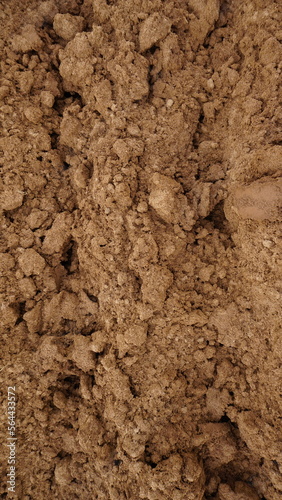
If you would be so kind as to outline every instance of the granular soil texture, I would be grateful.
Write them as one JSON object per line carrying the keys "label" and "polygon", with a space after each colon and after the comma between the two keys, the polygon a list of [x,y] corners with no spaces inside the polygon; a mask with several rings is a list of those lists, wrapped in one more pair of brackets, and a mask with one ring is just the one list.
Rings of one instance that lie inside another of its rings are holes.
{"label": "granular soil texture", "polygon": [[[27,0],[1,0],[1,190],[0,197],[1,219],[1,432],[2,449],[0,494],[2,499],[197,500],[282,500],[281,401],[281,211],[282,203],[281,158],[281,3],[277,0]],[[16,493],[8,492],[7,387],[16,385]]]}

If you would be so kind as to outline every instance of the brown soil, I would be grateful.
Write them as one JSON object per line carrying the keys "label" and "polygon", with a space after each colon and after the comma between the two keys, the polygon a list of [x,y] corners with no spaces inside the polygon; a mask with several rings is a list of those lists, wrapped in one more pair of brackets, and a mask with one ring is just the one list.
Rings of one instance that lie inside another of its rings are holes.
{"label": "brown soil", "polygon": [[[0,13],[2,81],[0,87],[1,111],[1,255],[1,438],[2,446],[0,498],[36,499],[165,500],[282,500],[281,401],[281,223],[282,194],[281,175],[281,100],[281,3],[277,0],[49,0],[2,0]],[[16,494],[7,491],[7,387],[17,385],[16,423],[17,427]]]}

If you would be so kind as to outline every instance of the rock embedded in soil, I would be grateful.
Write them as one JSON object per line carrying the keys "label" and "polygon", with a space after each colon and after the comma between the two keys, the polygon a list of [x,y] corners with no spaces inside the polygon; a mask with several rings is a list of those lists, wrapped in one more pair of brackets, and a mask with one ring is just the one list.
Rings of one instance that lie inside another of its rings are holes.
{"label": "rock embedded in soil", "polygon": [[232,205],[231,209],[235,211],[236,214],[243,219],[251,219],[259,221],[265,220],[274,221],[279,220],[282,212],[282,178],[273,179],[263,178],[254,182],[247,186],[237,187],[234,191],[231,203]]}

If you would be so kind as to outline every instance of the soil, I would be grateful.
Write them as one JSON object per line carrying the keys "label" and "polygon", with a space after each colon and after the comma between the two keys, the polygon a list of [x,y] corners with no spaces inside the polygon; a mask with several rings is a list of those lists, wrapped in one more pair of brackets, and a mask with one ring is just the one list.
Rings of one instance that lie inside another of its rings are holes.
{"label": "soil", "polygon": [[1,442],[8,443],[7,388],[16,385],[16,492],[8,491],[8,447],[4,443],[1,461],[1,498],[33,499],[166,500],[282,500],[281,406],[281,210],[282,206],[281,69],[282,52],[281,7],[279,0],[27,0],[1,0],[1,80],[0,88],[1,110],[1,249]]}

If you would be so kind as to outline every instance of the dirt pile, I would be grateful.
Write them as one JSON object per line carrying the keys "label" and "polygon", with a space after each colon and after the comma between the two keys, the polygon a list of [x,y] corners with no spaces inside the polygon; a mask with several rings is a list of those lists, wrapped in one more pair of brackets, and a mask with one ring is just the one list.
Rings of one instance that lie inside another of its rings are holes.
{"label": "dirt pile", "polygon": [[[281,81],[281,11],[277,1],[193,0],[153,1],[59,0],[21,2],[14,0],[3,3],[1,14],[1,152],[1,311],[2,405],[6,409],[7,387],[17,385],[17,499],[55,498],[117,500],[209,500],[280,500],[282,491],[281,418],[281,273],[281,148],[279,85]],[[1,498],[7,498],[7,456],[1,458]],[[7,415],[2,413],[1,439],[7,441]]]}

